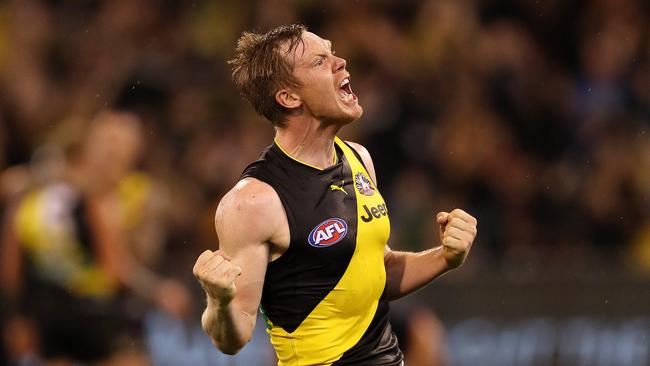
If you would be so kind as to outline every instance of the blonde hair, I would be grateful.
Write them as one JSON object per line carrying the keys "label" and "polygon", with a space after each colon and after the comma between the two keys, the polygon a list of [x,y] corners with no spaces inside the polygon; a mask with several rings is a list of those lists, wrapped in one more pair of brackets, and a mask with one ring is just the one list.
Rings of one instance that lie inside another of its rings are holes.
{"label": "blonde hair", "polygon": [[[293,76],[293,69],[294,65],[287,56],[294,51],[299,43],[303,42],[302,35],[307,28],[299,23],[275,28],[263,34],[251,32],[244,32],[238,41],[234,57],[227,62],[232,68],[232,80],[240,92],[251,104],[257,113],[267,118],[276,126],[283,126],[288,110],[276,102],[275,95],[280,88],[288,86],[300,87],[301,83]],[[283,53],[280,48],[288,42],[288,48]]]}

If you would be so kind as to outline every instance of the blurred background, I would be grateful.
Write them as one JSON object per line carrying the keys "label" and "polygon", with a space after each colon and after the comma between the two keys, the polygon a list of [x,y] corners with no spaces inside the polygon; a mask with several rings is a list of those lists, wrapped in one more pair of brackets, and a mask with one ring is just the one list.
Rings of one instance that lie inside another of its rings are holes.
{"label": "blurred background", "polygon": [[243,169],[272,141],[273,129],[236,93],[226,64],[242,31],[298,22],[332,42],[337,55],[347,58],[353,88],[365,110],[363,118],[345,129],[342,137],[364,144],[374,157],[379,186],[391,210],[392,249],[418,251],[438,245],[434,213],[461,206],[479,219],[479,234],[467,264],[393,306],[393,323],[409,365],[650,365],[650,4],[641,0],[562,1],[558,0],[246,1],[118,0],[108,1],[42,0],[0,0],[0,207],[2,214],[0,257],[2,342],[0,365],[272,365],[276,361],[263,328],[235,358],[217,353],[199,327],[205,296],[190,271],[200,252],[218,247],[212,219],[220,197],[234,185]]}

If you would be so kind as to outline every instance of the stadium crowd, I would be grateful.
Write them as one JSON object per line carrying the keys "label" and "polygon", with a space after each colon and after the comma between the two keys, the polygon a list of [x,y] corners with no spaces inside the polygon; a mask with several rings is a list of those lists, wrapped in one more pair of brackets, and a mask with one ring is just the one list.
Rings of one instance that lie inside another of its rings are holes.
{"label": "stadium crowd", "polygon": [[[455,281],[498,273],[521,280],[552,276],[596,277],[610,275],[647,276],[650,269],[650,8],[642,0],[520,1],[509,0],[361,1],[302,2],[283,0],[235,1],[123,0],[101,1],[10,0],[0,3],[0,207],[3,219],[0,247],[1,299],[0,314],[5,336],[2,359],[27,365],[41,357],[36,334],[66,340],[59,332],[82,314],[108,333],[103,336],[123,342],[121,349],[145,349],[142,319],[154,309],[173,318],[197,322],[203,294],[191,275],[192,263],[203,250],[217,248],[213,219],[218,200],[238,179],[241,172],[272,139],[273,130],[234,90],[227,61],[241,32],[253,28],[263,30],[279,24],[299,22],[332,41],[335,52],[346,59],[354,90],[365,110],[362,119],[344,130],[344,137],[367,146],[377,167],[378,185],[387,198],[393,226],[390,246],[403,250],[420,250],[437,244],[434,213],[452,207],[466,207],[477,216],[481,229],[471,260]],[[99,335],[90,338],[86,350],[97,353],[108,352]],[[125,362],[145,362],[139,354]]]}

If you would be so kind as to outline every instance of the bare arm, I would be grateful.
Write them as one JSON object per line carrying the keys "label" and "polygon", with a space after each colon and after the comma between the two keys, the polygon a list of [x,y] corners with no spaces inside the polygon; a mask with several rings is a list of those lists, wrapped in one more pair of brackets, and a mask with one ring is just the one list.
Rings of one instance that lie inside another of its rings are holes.
{"label": "bare arm", "polygon": [[187,315],[190,305],[190,297],[188,291],[180,282],[162,277],[148,268],[138,260],[127,246],[129,242],[125,234],[118,215],[119,210],[116,206],[117,202],[114,196],[108,195],[102,196],[97,195],[89,197],[88,201],[89,209],[89,218],[94,236],[95,250],[99,263],[110,277],[130,290],[137,295],[152,302],[163,310],[178,317],[183,317]]}
{"label": "bare arm", "polygon": [[[450,213],[440,212],[437,216],[437,221],[440,226],[439,232],[442,245],[425,251],[415,253],[395,251],[386,246],[384,259],[387,278],[387,295],[390,300],[398,299],[423,287],[433,280],[446,272],[459,266],[463,263],[470,249],[477,232],[476,226],[477,222],[475,218],[462,210],[456,209]],[[376,179],[374,167],[370,154],[364,147],[356,143],[348,142],[360,155],[371,177],[376,185]]]}
{"label": "bare arm", "polygon": [[394,300],[403,297],[425,286],[431,281],[449,270],[447,264],[442,255],[442,247],[433,248],[425,251],[414,253],[410,252],[392,251],[387,245],[385,252],[385,261],[387,281],[386,289],[388,300]]}
{"label": "bare arm", "polygon": [[283,226],[286,225],[286,218],[279,198],[269,185],[253,179],[245,179],[236,185],[220,202],[215,219],[215,224],[219,240],[219,252],[206,251],[199,258],[194,268],[194,273],[205,290],[207,298],[207,306],[202,317],[202,325],[204,330],[211,338],[216,347],[226,354],[235,354],[251,339],[256,320],[256,314],[260,303],[265,274],[270,254],[270,243],[279,241]]}
{"label": "bare arm", "polygon": [[93,238],[96,246],[95,251],[102,267],[114,281],[119,282],[139,296],[153,300],[156,285],[162,280],[155,274],[138,263],[126,247],[127,241],[120,223],[120,219],[118,215],[117,200],[111,195],[103,196],[90,196],[88,200],[89,212],[89,220],[94,234]]}

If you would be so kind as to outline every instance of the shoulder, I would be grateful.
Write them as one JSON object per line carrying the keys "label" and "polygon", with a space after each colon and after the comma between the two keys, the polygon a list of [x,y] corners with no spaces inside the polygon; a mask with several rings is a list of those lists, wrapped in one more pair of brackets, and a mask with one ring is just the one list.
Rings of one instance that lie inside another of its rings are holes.
{"label": "shoulder", "polygon": [[277,198],[279,199],[274,189],[268,184],[255,178],[247,177],[248,178],[241,179],[222,199],[219,206],[228,206],[234,204],[236,205],[238,209],[254,209],[262,207],[272,202]]}
{"label": "shoulder", "polygon": [[362,160],[365,166],[373,181],[376,185],[377,183],[376,175],[373,162],[370,154],[366,148],[360,144],[354,142],[348,141],[344,141],[358,153]]}
{"label": "shoulder", "polygon": [[215,217],[215,224],[218,233],[233,231],[244,236],[254,236],[261,241],[265,241],[271,238],[281,222],[277,217],[283,217],[283,207],[278,195],[270,185],[254,178],[249,177],[241,180],[222,198],[218,206]]}

